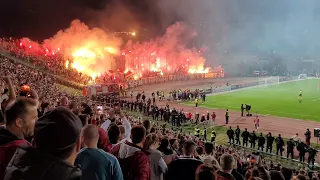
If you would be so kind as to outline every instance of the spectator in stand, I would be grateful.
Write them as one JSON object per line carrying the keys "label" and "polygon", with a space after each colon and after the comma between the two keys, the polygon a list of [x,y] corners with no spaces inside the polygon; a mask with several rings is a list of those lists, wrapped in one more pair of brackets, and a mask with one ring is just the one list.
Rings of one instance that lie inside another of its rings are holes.
{"label": "spectator in stand", "polygon": [[120,114],[119,114],[122,121],[122,125],[120,126],[119,126],[121,133],[120,142],[124,142],[126,141],[131,142],[130,135],[131,137],[131,128],[132,128],[130,123],[123,113],[124,112],[120,111]]}
{"label": "spectator in stand", "polygon": [[61,179],[70,180],[81,180],[81,170],[73,165],[81,146],[80,133],[82,126],[81,120],[69,110],[63,107],[59,107],[48,112],[37,121],[35,125],[34,136],[34,141],[35,148],[31,147],[18,149],[14,155],[11,162],[8,164],[4,180],[15,180],[19,179],[30,180],[40,179],[53,180]]}
{"label": "spectator in stand", "polygon": [[282,166],[281,171],[285,179],[286,180],[291,180],[293,174],[292,170],[284,167],[283,168]]}
{"label": "spectator in stand", "polygon": [[178,140],[174,138],[175,139],[171,139],[169,140],[171,148],[173,151],[173,153],[179,156],[183,154],[179,151],[179,144]]}
{"label": "spectator in stand", "polygon": [[170,146],[169,140],[167,138],[163,138],[161,141],[159,148],[156,150],[160,150],[158,151],[162,152],[164,160],[165,160],[166,164],[170,164],[172,160],[173,160],[175,155],[174,154],[172,149],[170,149],[169,144]]}
{"label": "spectator in stand", "polygon": [[205,154],[201,156],[201,160],[206,164],[208,164],[212,163],[213,155],[214,146],[213,143],[207,142],[204,144],[204,148]]}
{"label": "spectator in stand", "polygon": [[0,178],[1,180],[4,176],[5,169],[10,160],[17,148],[23,145],[32,145],[25,139],[29,139],[32,135],[33,137],[35,123],[37,119],[37,103],[35,100],[28,98],[19,98],[8,105],[8,106],[4,114],[5,122],[5,127],[0,127],[0,160],[1,158],[0,165]]}
{"label": "spectator in stand", "polygon": [[216,180],[215,173],[214,167],[213,169],[212,167],[205,165],[200,165],[196,170],[196,180]]}
{"label": "spectator in stand", "polygon": [[311,134],[311,132],[308,128],[306,132],[305,131],[306,143],[309,147],[310,146]]}
{"label": "spectator in stand", "polygon": [[283,175],[280,171],[272,170],[271,169],[270,174],[271,180],[285,180],[285,179]]}
{"label": "spectator in stand", "polygon": [[133,126],[131,132],[131,137],[132,143],[128,142],[121,143],[112,148],[111,154],[112,154],[118,158],[122,171],[124,179],[129,180],[137,180],[135,179],[144,180],[150,180],[151,178],[151,173],[148,155],[150,154],[142,148],[146,137],[146,129],[142,126]]}
{"label": "spectator in stand", "polygon": [[60,106],[62,106],[68,108],[69,108],[68,98],[65,96],[63,96],[60,101]]}
{"label": "spectator in stand", "polygon": [[95,179],[104,180],[122,180],[123,178],[121,169],[118,160],[112,155],[102,150],[97,148],[99,136],[98,128],[93,125],[86,125],[81,132],[81,140],[84,145],[84,147],[80,152],[77,157],[75,161],[75,166],[80,165],[82,172],[82,180],[91,180]]}
{"label": "spectator in stand", "polygon": [[214,145],[212,143],[208,142],[207,141],[204,145],[205,153],[202,157],[201,155],[201,161],[202,159],[203,163],[209,166],[211,166],[216,170],[220,169],[220,167],[219,163],[215,157],[214,150]]}
{"label": "spectator in stand", "polygon": [[202,162],[194,158],[195,152],[197,146],[196,145],[193,141],[186,141],[183,146],[183,156],[178,159],[171,162],[168,167],[168,172],[166,178],[166,180],[175,180],[179,179],[184,180],[194,180],[195,178],[195,172],[199,165],[203,164]]}
{"label": "spectator in stand", "polygon": [[146,149],[150,154],[148,155],[150,163],[151,175],[151,179],[154,180],[161,180],[165,179],[163,178],[164,172],[165,174],[167,170],[167,166],[162,157],[162,156],[161,152],[156,149],[158,148],[160,143],[159,139],[156,134],[152,133],[151,133],[147,135],[146,138],[144,145],[144,149]]}
{"label": "spectator in stand", "polygon": [[0,128],[0,178],[3,178],[4,176],[5,169],[10,160],[17,148],[23,145],[30,145],[27,139],[34,135],[34,129],[35,123],[38,118],[38,114],[37,110],[38,104],[38,96],[35,91],[31,91],[31,98],[20,97],[15,100],[15,94],[13,90],[13,86],[10,79],[6,77],[6,81],[9,85],[9,89],[11,89],[10,98],[10,103],[8,104],[4,113],[5,126]]}
{"label": "spectator in stand", "polygon": [[109,151],[111,151],[113,147],[114,147],[118,144],[120,140],[121,132],[120,128],[115,123],[111,123],[111,125],[109,126],[107,134],[108,136]]}
{"label": "spectator in stand", "polygon": [[[0,86],[0,109],[1,113],[3,113],[5,109],[5,105],[9,103],[11,101],[15,99],[16,99],[16,95],[14,86],[11,78],[7,76],[3,77],[4,84],[1,83]],[[7,85],[7,88],[4,86]],[[0,76],[1,78],[1,73]]]}
{"label": "spectator in stand", "polygon": [[145,127],[147,135],[150,133],[151,128],[151,124],[150,120],[144,120],[143,123],[144,128]]}
{"label": "spectator in stand", "polygon": [[[114,109],[116,110],[111,110],[109,113],[109,117],[113,117],[110,119],[108,118],[101,126],[101,128],[105,130],[107,133],[109,127],[112,122],[115,122],[115,112],[120,116],[122,123],[122,124],[123,125],[119,126],[120,130],[120,142],[127,142],[125,141],[131,142],[130,136],[131,134],[131,128],[132,128],[130,123],[126,117],[125,116],[123,112],[119,109]],[[116,135],[117,134],[113,134],[112,136]]]}
{"label": "spectator in stand", "polygon": [[234,166],[235,168],[236,162],[233,156],[229,154],[223,154],[220,158],[220,162],[221,170],[219,170],[216,172],[216,176],[218,180],[235,180],[234,175],[233,177],[232,173]]}

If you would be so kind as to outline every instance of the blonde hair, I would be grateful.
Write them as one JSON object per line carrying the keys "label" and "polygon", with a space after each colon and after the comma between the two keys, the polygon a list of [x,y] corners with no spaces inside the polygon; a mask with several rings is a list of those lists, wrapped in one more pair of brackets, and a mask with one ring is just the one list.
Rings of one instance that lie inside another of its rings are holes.
{"label": "blonde hair", "polygon": [[158,136],[154,133],[151,133],[147,135],[144,143],[144,149],[146,149],[146,150],[150,148],[151,145],[158,141],[159,141],[159,140]]}

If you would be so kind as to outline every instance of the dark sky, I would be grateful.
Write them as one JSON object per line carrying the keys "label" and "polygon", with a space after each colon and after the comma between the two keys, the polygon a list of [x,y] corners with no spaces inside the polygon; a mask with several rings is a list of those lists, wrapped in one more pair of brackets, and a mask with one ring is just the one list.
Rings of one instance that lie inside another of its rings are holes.
{"label": "dark sky", "polygon": [[[117,20],[113,20],[119,15],[117,11],[121,11],[121,15],[126,10],[126,17],[134,19],[135,22],[139,22],[139,27],[143,27],[143,24],[147,25],[157,21],[156,13],[152,13],[151,7],[147,4],[148,0],[0,0],[0,37],[29,37],[32,39],[41,40],[49,37],[55,34],[58,30],[67,28],[73,19],[79,19],[90,26],[103,26],[112,31],[125,31],[129,30],[127,26],[128,22],[122,23],[114,23]],[[113,25],[108,25],[110,21],[115,21],[111,23]],[[104,18],[107,22],[101,22]],[[133,14],[136,17],[132,17]]]}
{"label": "dark sky", "polygon": [[130,31],[134,29],[141,34],[152,37],[163,33],[168,26],[176,21],[182,21],[192,26],[198,33],[196,44],[207,46],[214,54],[233,53],[253,53],[262,54],[275,51],[285,55],[319,57],[320,40],[320,0],[314,0],[232,0],[0,0],[0,36],[27,37],[37,40],[42,40],[55,34],[58,30],[67,28],[73,19],[79,19],[91,27],[98,27],[112,31]]}

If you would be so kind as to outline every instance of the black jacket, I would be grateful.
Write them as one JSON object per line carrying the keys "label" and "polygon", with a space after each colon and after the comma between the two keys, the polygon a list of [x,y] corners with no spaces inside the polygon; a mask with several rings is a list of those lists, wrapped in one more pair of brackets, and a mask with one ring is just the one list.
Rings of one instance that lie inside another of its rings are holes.
{"label": "black jacket", "polygon": [[263,146],[265,143],[265,138],[263,136],[259,136],[258,139],[258,144],[259,146]]}
{"label": "black jacket", "polygon": [[34,148],[30,147],[25,148],[21,148],[17,150],[12,158],[10,163],[8,164],[4,180],[64,180],[81,180],[81,173],[80,169],[71,165],[64,161],[47,154],[40,152]]}
{"label": "black jacket", "polygon": [[15,136],[6,129],[4,127],[0,127],[0,146],[3,145],[4,145],[12,141],[17,140],[21,140]]}
{"label": "black jacket", "polygon": [[241,132],[239,128],[238,127],[235,131],[235,134],[238,139],[240,136],[240,132]]}
{"label": "black jacket", "polygon": [[251,133],[253,134],[250,134],[249,139],[250,137],[250,143],[251,143],[255,144],[257,139],[257,137],[255,133]]}
{"label": "black jacket", "polygon": [[250,135],[251,134],[247,131],[242,132],[242,135],[241,135],[243,138],[243,140],[248,140],[248,139]]}
{"label": "black jacket", "polygon": [[284,142],[282,138],[281,137],[277,137],[275,140],[277,146],[284,146]]}
{"label": "black jacket", "polygon": [[195,176],[196,170],[199,165],[204,164],[200,161],[195,159],[189,158],[181,158],[171,162],[168,167],[168,171],[167,175],[165,179],[168,180],[176,180],[180,179],[183,180],[195,180]]}
{"label": "black jacket", "polygon": [[271,145],[270,146],[273,144],[274,138],[273,136],[267,136],[267,145]]}
{"label": "black jacket", "polygon": [[293,152],[295,145],[295,144],[292,140],[288,140],[290,141],[287,141],[287,152]]}
{"label": "black jacket", "polygon": [[231,129],[230,128],[227,132],[228,137],[233,137],[234,135],[234,131]]}

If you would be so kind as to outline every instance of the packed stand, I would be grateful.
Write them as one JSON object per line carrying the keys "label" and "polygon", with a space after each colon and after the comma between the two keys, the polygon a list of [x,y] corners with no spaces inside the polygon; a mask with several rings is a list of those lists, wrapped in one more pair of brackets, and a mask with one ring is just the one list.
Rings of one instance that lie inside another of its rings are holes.
{"label": "packed stand", "polygon": [[[53,80],[48,77],[15,64],[3,59],[1,66],[1,81],[1,89],[8,89],[2,97],[2,105],[1,114],[4,120],[3,124],[0,128],[0,179],[9,180],[35,180],[39,179],[48,180],[66,179],[71,180],[113,179],[118,180],[124,179],[129,180],[171,180],[182,179],[187,180],[254,179],[269,179],[273,180],[292,179],[319,179],[319,175],[308,170],[300,168],[295,170],[284,168],[267,160],[258,154],[223,146],[217,146],[200,138],[201,134],[190,134],[168,128],[164,125],[157,124],[145,119],[137,118],[125,114],[122,109],[130,109],[135,107],[125,105],[127,101],[117,101],[117,97],[100,97],[105,102],[112,104],[112,108],[86,99],[75,99],[59,93],[53,86]],[[29,93],[25,95],[25,89],[20,86],[26,79],[33,84]],[[167,111],[176,115],[174,109],[167,106]],[[44,99],[49,104],[43,109]],[[171,113],[168,121],[172,121]],[[180,120],[174,119],[178,125]]]}
{"label": "packed stand", "polygon": [[33,66],[41,68],[55,75],[58,75],[66,78],[73,82],[76,82],[82,84],[87,84],[90,78],[91,77],[89,77],[78,72],[75,69],[71,68],[66,68],[65,63],[66,65],[65,58],[64,59],[63,56],[58,53],[54,54],[50,54],[46,55],[42,54],[36,54],[28,52],[29,48],[22,48],[19,44],[18,40],[11,39],[5,40],[7,39],[0,39],[0,50],[3,49],[10,54],[15,57],[28,63],[33,65]]}
{"label": "packed stand", "polygon": [[[76,108],[70,109],[60,106],[46,113],[41,117],[37,119],[37,98],[29,98],[17,97],[6,108],[4,115],[6,119],[6,126],[0,130],[1,140],[7,139],[6,145],[0,145],[1,159],[7,157],[5,165],[1,160],[1,167],[5,180],[20,179],[119,179],[204,179],[284,179],[301,179],[309,176],[318,176],[317,173],[312,173],[305,169],[291,170],[266,160],[258,154],[250,153],[232,148],[221,146],[215,146],[210,142],[203,143],[196,136],[177,132],[159,125],[153,124],[148,120],[137,119],[124,113],[117,106],[113,109],[102,107],[107,112],[100,114],[97,104],[87,105],[81,110]],[[28,137],[33,135],[33,140],[28,141]],[[66,101],[63,97],[60,101]]]}

